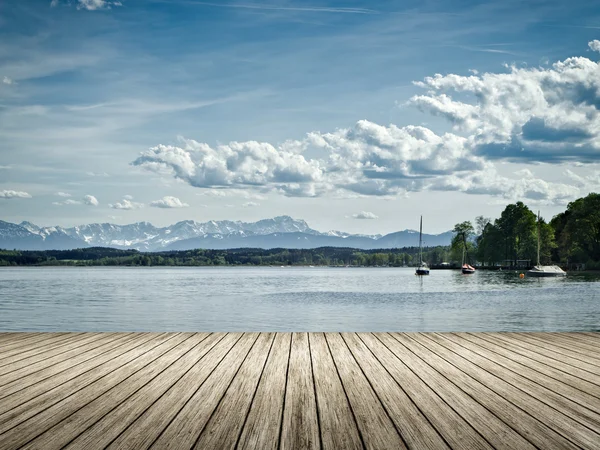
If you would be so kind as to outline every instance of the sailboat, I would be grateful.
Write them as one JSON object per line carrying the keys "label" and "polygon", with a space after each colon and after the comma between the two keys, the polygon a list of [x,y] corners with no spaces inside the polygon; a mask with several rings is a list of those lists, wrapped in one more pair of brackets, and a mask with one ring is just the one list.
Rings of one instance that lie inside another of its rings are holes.
{"label": "sailboat", "polygon": [[416,275],[429,275],[430,271],[429,267],[427,265],[423,260],[422,255],[422,215],[420,221],[419,243],[419,259],[420,263],[416,270]]}
{"label": "sailboat", "polygon": [[[462,265],[461,270],[463,274],[471,274],[475,273],[475,268],[467,263],[466,264],[465,257],[467,245],[465,236],[463,233],[463,237],[464,245],[463,250]],[[467,254],[467,261],[468,259],[468,252]]]}
{"label": "sailboat", "polygon": [[538,210],[537,237],[537,265],[532,268],[526,272],[527,276],[534,277],[562,277],[566,276],[566,272],[556,265],[550,265],[548,266],[540,264],[540,213]]}

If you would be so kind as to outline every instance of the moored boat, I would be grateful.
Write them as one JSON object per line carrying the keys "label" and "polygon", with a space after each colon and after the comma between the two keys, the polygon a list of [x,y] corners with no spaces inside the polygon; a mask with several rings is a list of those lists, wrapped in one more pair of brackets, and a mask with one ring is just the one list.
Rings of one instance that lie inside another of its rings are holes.
{"label": "moored boat", "polygon": [[423,260],[422,255],[422,215],[421,217],[420,223],[419,242],[419,259],[420,263],[416,270],[416,275],[429,275],[430,271],[429,267],[427,265]]}
{"label": "moored boat", "polygon": [[540,212],[538,211],[537,238],[537,265],[531,269],[526,272],[528,277],[562,277],[566,276],[566,272],[563,269],[556,265],[541,265],[540,262]]}

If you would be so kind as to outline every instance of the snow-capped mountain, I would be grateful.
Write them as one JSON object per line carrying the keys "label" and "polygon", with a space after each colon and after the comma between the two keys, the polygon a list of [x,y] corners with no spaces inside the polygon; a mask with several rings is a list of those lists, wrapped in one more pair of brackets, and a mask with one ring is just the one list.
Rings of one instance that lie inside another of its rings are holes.
{"label": "snow-capped mountain", "polygon": [[[294,219],[288,216],[280,216],[249,223],[238,221],[220,221],[198,222],[191,220],[182,221],[168,227],[158,228],[147,222],[119,225],[107,223],[83,225],[69,228],[55,227],[41,227],[29,222],[23,222],[19,225],[0,221],[0,248],[31,250],[58,249],[68,249],[94,246],[120,248],[131,248],[143,251],[184,250],[197,248],[218,249],[247,247],[262,248],[312,248],[325,246],[369,249],[418,246],[418,237],[412,229],[385,235],[368,235],[352,234],[339,231],[331,231],[324,233],[311,229],[305,221]],[[452,233],[448,232],[438,235],[423,235],[426,246],[449,245]]]}

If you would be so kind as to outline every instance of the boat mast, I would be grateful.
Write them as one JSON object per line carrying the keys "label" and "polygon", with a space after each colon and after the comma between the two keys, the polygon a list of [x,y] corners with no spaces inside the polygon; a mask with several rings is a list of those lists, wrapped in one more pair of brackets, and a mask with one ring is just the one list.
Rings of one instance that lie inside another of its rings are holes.
{"label": "boat mast", "polygon": [[537,265],[540,266],[540,212],[538,209],[538,214],[537,233]]}
{"label": "boat mast", "polygon": [[422,256],[422,217],[421,215],[420,221],[420,225],[419,244],[419,255],[420,263],[421,265],[423,261]]}

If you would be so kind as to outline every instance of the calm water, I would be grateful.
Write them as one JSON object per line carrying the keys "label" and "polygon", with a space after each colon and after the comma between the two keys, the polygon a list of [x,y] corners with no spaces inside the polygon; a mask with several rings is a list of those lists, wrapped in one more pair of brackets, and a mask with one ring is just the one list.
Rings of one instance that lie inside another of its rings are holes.
{"label": "calm water", "polygon": [[468,277],[457,271],[433,271],[429,277],[416,277],[413,269],[305,268],[228,268],[0,268],[0,331],[237,331],[241,330],[298,331],[485,331],[600,331],[600,275],[570,275],[565,279],[520,279],[516,273],[482,271]]}

